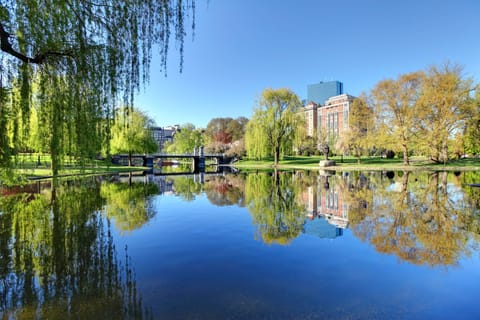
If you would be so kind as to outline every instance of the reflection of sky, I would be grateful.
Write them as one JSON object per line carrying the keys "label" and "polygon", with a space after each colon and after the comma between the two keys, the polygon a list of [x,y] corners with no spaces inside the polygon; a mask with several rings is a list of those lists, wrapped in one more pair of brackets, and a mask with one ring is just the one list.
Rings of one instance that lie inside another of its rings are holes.
{"label": "reflection of sky", "polygon": [[[447,183],[446,194],[448,195],[448,199],[455,207],[460,206],[461,206],[464,201],[464,190],[459,186],[453,183]],[[396,181],[395,181],[385,188],[386,191],[393,192],[402,192],[403,188],[403,183]],[[416,195],[414,193],[410,193],[410,197],[416,198]]]}
{"label": "reflection of sky", "polygon": [[305,234],[316,236],[320,238],[328,238],[332,239],[342,235],[342,229],[338,228],[331,224],[322,217],[318,217],[312,220],[306,219],[303,230]]}
{"label": "reflection of sky", "polygon": [[448,183],[447,186],[447,193],[449,196],[449,200],[453,202],[455,204],[461,204],[464,200],[464,191],[458,186],[452,183]]}

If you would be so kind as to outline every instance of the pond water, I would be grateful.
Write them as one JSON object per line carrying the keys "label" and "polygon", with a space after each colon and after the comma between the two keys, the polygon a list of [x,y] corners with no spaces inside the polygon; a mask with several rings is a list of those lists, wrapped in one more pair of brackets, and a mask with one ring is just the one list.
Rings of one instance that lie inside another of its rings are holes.
{"label": "pond water", "polygon": [[480,182],[480,174],[476,172],[451,173],[363,172],[322,172],[294,171],[158,176],[98,177],[62,182],[52,188],[50,183],[37,183],[21,188],[1,189],[0,206],[0,319],[373,319],[480,319],[478,296],[480,289],[480,189],[468,185]]}

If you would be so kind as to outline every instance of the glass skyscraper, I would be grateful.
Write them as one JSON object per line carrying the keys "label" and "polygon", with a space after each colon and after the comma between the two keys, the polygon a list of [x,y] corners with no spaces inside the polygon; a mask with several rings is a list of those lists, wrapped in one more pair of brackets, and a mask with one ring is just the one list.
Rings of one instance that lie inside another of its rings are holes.
{"label": "glass skyscraper", "polygon": [[343,94],[343,83],[338,81],[330,81],[328,82],[321,82],[313,84],[307,86],[307,102],[313,102],[317,104],[324,105],[327,99],[331,97]]}

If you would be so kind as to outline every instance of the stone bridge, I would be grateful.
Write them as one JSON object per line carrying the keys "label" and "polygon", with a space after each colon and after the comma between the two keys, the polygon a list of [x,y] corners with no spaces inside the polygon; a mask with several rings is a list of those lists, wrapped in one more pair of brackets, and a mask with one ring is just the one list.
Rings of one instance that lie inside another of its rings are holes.
{"label": "stone bridge", "polygon": [[[137,154],[132,155],[132,158],[137,159],[142,159],[143,166],[153,168],[155,161],[161,159],[191,159],[194,172],[204,172],[205,168],[205,159],[212,159],[215,161],[215,165],[229,165],[234,158],[225,156],[225,154],[205,154],[203,151],[203,147],[199,148],[195,148],[193,153],[173,154],[160,153],[154,154],[149,154],[145,155]],[[128,160],[128,155],[124,154],[120,154],[112,157],[112,162],[115,164],[120,164]]]}

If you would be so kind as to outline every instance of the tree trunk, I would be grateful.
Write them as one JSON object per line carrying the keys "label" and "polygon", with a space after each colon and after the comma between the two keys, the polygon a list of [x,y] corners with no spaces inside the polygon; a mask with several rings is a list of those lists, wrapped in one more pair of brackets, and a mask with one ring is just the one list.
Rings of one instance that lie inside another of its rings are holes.
{"label": "tree trunk", "polygon": [[442,142],[442,158],[444,165],[448,160],[448,148],[447,141],[445,140],[443,141]]}
{"label": "tree trunk", "polygon": [[408,147],[406,143],[404,143],[402,144],[403,150],[403,164],[408,166],[409,164],[410,166],[408,152]]}
{"label": "tree trunk", "polygon": [[132,165],[132,154],[133,153],[129,152],[128,157],[128,166],[131,167]]}
{"label": "tree trunk", "polygon": [[279,146],[275,146],[274,151],[274,166],[277,167],[279,159],[280,153],[280,148]]}

